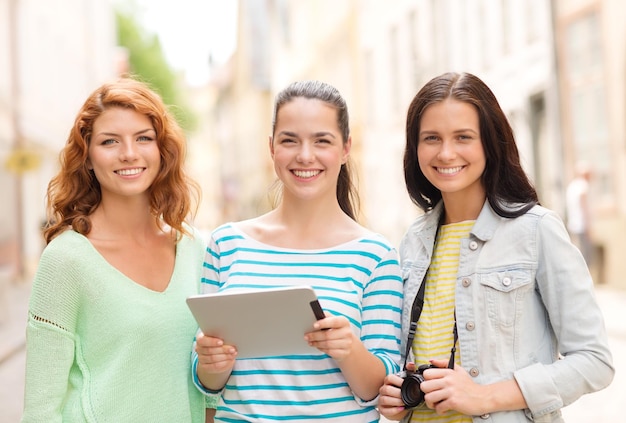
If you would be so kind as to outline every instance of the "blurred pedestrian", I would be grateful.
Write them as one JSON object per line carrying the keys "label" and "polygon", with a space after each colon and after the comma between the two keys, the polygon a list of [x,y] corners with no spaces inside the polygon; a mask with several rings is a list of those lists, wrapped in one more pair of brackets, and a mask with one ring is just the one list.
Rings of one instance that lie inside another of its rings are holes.
{"label": "blurred pedestrian", "polygon": [[25,394],[23,422],[205,422],[205,399],[194,387],[189,369],[190,351],[197,326],[185,303],[187,297],[198,293],[205,244],[195,229],[186,222],[193,212],[193,196],[200,193],[184,171],[185,135],[158,95],[144,83],[131,79],[121,79],[98,87],[86,100],[78,113],[61,156],[61,169],[48,185],[49,225],[43,230],[47,245],[42,254],[33,284],[28,316]]}
{"label": "blurred pedestrian", "polygon": [[352,180],[348,160],[352,142],[349,132],[347,105],[335,87],[316,81],[303,81],[291,84],[277,95],[269,147],[275,171],[282,185],[281,197],[276,208],[264,215],[245,221],[225,224],[214,231],[209,242],[203,278],[204,292],[230,292],[240,289],[309,285],[313,287],[327,316],[318,322],[313,332],[301,335],[320,352],[307,355],[288,355],[257,359],[237,359],[237,345],[224,345],[221,339],[198,334],[196,350],[198,354],[195,363],[199,389],[208,394],[221,394],[214,420],[224,422],[243,421],[266,422],[371,422],[380,420],[375,401],[384,376],[398,371],[402,287],[396,249],[384,238],[357,223]]}
{"label": "blurred pedestrian", "polygon": [[512,129],[491,90],[476,75],[447,73],[432,79],[416,94],[408,109],[404,163],[405,182],[412,201],[425,212],[408,229],[400,245],[400,259],[404,277],[403,344],[401,350],[408,375],[388,375],[380,391],[379,408],[386,418],[414,422],[461,422],[484,421],[503,423],[528,421],[562,422],[561,408],[572,403],[582,395],[602,389],[611,382],[614,372],[603,317],[594,296],[592,280],[584,260],[570,240],[563,222],[556,213],[539,205],[537,193],[522,168]]}
{"label": "blurred pedestrian", "polygon": [[591,169],[587,163],[583,162],[578,162],[575,167],[575,176],[568,185],[566,191],[566,216],[567,228],[574,243],[580,250],[588,265],[591,266],[594,258],[594,246],[590,235],[591,219],[589,197],[589,183],[592,175]]}

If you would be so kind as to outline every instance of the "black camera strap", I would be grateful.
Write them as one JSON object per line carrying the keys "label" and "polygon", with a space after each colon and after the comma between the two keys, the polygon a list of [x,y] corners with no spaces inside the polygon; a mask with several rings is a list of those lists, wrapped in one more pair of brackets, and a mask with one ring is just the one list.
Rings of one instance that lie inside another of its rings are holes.
{"label": "black camera strap", "polygon": [[450,369],[454,369],[455,360],[456,346],[458,339],[458,335],[456,317],[456,311],[455,309],[454,316],[453,337],[453,344],[451,350],[451,354],[449,359],[448,368]]}
{"label": "black camera strap", "polygon": [[[428,272],[427,271],[412,306],[411,313],[411,321],[407,341],[403,370],[406,371],[406,367],[410,350],[412,346],[417,328],[417,324],[423,308],[425,295],[426,276]],[[453,339],[453,343],[449,360],[448,368],[453,369],[455,361],[456,346],[458,339],[458,334],[456,318],[456,310],[454,314]]]}
{"label": "black camera strap", "polygon": [[411,319],[407,342],[405,353],[405,359],[403,368],[406,372],[406,367],[409,354],[410,350],[412,346],[417,328],[417,324],[423,308],[424,303],[425,291],[426,280],[428,272],[428,269],[427,269],[417,294],[412,305],[411,312]]}

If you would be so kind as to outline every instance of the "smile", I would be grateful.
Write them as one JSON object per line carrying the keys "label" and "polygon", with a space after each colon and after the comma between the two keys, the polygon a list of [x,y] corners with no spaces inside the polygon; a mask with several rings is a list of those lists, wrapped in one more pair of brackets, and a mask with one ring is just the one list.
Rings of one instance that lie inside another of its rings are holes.
{"label": "smile", "polygon": [[142,172],[143,172],[144,168],[135,168],[131,169],[123,169],[115,171],[116,174],[123,176],[130,176],[138,174]]}
{"label": "smile", "polygon": [[447,168],[443,168],[437,167],[436,169],[438,173],[447,174],[453,174],[459,172],[463,169],[463,166],[459,166],[457,167]]}
{"label": "smile", "polygon": [[301,178],[311,178],[321,173],[321,171],[319,170],[294,170],[291,172],[298,177]]}

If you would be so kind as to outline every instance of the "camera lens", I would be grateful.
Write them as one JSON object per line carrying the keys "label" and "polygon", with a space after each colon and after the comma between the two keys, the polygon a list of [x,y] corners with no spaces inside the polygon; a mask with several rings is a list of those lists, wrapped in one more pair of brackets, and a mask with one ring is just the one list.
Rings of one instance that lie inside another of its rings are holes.
{"label": "camera lens", "polygon": [[411,408],[415,407],[422,403],[424,399],[424,394],[421,389],[420,385],[425,379],[419,374],[413,374],[407,376],[403,381],[401,388],[401,397],[406,407]]}

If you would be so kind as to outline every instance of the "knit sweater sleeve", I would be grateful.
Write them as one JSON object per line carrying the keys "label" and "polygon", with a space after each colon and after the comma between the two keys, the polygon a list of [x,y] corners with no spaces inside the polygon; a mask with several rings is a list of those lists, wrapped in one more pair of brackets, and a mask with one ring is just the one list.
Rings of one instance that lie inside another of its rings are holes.
{"label": "knit sweater sleeve", "polygon": [[29,307],[28,320],[26,332],[27,342],[26,372],[23,422],[62,422],[62,408],[68,387],[68,380],[71,367],[74,360],[75,346],[78,341],[75,334],[79,311],[81,284],[81,279],[86,276],[81,274],[81,266],[77,266],[75,257],[79,254],[80,248],[77,243],[79,235],[72,232],[63,234],[51,242],[44,251],[40,260],[33,284]]}

